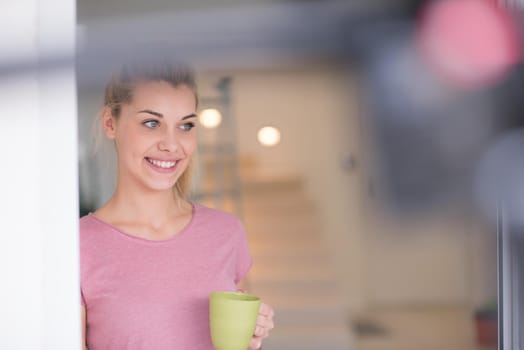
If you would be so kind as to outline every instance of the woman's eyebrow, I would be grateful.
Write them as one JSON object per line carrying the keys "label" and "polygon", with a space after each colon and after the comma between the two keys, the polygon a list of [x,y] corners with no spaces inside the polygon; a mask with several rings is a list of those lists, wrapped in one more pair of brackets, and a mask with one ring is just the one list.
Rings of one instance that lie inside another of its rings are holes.
{"label": "woman's eyebrow", "polygon": [[137,113],[146,113],[156,116],[160,118],[163,118],[163,115],[161,113],[146,109],[147,110],[142,110]]}
{"label": "woman's eyebrow", "polygon": [[183,120],[191,118],[196,117],[197,117],[197,115],[193,113],[193,114],[188,115],[180,119]]}
{"label": "woman's eyebrow", "polygon": [[[146,109],[147,110],[142,110],[137,113],[147,113],[156,116],[160,118],[161,118],[165,117],[161,113]],[[181,120],[185,120],[191,118],[197,117],[197,115],[193,113],[193,114],[188,115],[181,118]]]}

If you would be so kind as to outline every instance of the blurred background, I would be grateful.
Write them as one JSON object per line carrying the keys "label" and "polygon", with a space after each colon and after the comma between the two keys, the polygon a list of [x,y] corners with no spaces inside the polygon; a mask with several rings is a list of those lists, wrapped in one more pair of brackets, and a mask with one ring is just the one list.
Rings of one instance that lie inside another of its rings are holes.
{"label": "blurred background", "polygon": [[115,159],[111,144],[95,145],[97,116],[102,104],[103,88],[113,66],[129,54],[145,60],[166,55],[189,62],[197,71],[199,87],[199,149],[195,161],[193,200],[238,214],[246,224],[254,265],[248,279],[249,289],[276,308],[276,327],[263,348],[268,350],[347,349],[370,350],[473,350],[497,348],[497,268],[498,264],[497,217],[500,192],[512,217],[518,218],[522,205],[522,132],[523,79],[519,48],[522,36],[520,3],[475,0],[435,1],[257,1],[77,0],[77,63],[80,214],[95,210],[110,197],[114,185]]}

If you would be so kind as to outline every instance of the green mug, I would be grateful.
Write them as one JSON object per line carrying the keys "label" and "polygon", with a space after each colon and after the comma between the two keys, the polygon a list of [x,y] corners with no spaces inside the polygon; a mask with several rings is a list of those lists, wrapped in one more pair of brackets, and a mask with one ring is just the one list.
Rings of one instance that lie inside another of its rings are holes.
{"label": "green mug", "polygon": [[212,343],[217,350],[246,350],[248,347],[255,330],[258,313],[261,301],[259,297],[253,295],[236,292],[213,292],[210,297],[209,310],[210,327]]}

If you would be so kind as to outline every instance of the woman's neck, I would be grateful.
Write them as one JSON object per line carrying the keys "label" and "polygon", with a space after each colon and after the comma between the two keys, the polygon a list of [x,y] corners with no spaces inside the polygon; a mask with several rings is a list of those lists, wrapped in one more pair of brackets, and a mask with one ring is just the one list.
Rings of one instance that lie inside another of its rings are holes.
{"label": "woman's neck", "polygon": [[171,220],[176,217],[184,215],[191,209],[191,205],[186,201],[177,197],[173,189],[158,191],[147,190],[140,188],[128,186],[118,186],[118,184],[112,198],[98,211],[110,221],[125,222],[133,222],[153,226],[160,226],[167,221]]}

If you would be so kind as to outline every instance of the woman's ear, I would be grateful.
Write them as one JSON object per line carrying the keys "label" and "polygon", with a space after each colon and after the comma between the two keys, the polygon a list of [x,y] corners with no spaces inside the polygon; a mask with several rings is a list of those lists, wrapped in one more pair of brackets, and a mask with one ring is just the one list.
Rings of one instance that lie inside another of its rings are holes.
{"label": "woman's ear", "polygon": [[104,132],[109,139],[113,139],[115,138],[116,130],[116,119],[113,117],[112,112],[110,107],[107,106],[103,108],[101,117],[102,127],[104,131]]}

